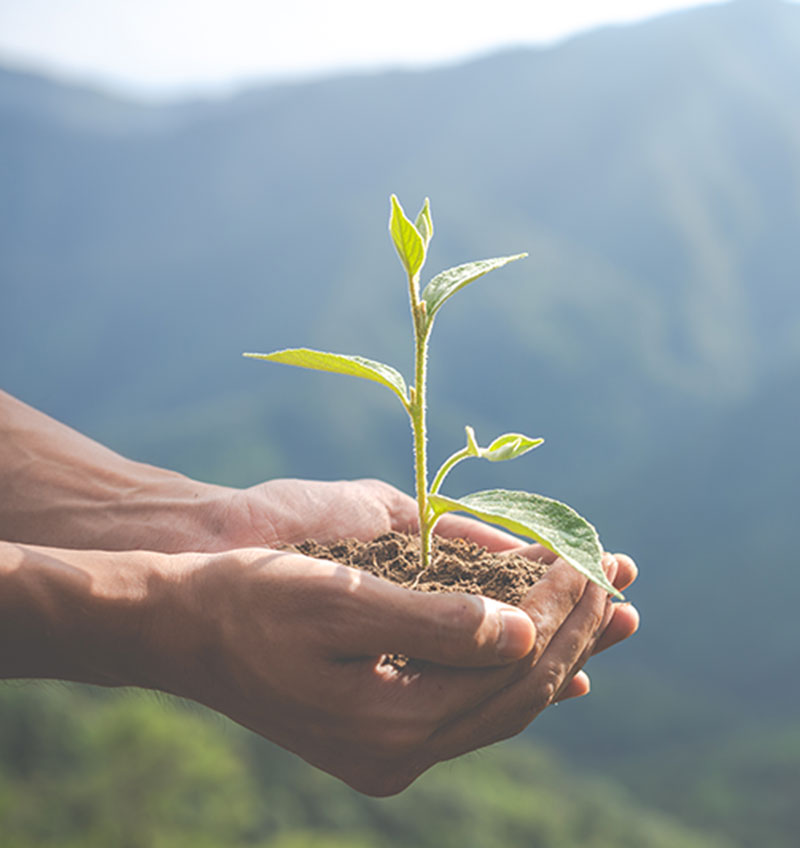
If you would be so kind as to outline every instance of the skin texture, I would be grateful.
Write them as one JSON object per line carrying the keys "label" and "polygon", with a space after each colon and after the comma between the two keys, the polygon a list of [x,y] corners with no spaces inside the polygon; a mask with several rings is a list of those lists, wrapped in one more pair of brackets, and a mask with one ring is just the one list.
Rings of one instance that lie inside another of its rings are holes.
{"label": "skin texture", "polygon": [[[204,671],[191,677],[200,687],[192,696],[300,755],[313,764],[336,775],[363,792],[382,796],[400,791],[431,765],[517,734],[547,706],[566,694],[579,694],[586,684],[575,676],[615,614],[606,595],[562,562],[531,590],[524,607],[536,624],[529,639],[517,639],[519,660],[502,664],[497,649],[500,628],[495,613],[500,606],[474,597],[417,595],[367,575],[325,563],[310,565],[304,557],[250,551],[248,564],[221,555],[201,579],[215,600],[210,619],[225,638],[213,638],[210,654],[203,658]],[[402,672],[380,662],[385,652],[405,653],[415,660]],[[249,569],[246,597],[240,594],[231,573]],[[300,627],[295,605],[303,607]]]}
{"label": "skin texture", "polygon": [[[0,392],[0,492],[0,633],[0,677],[55,678],[112,686],[135,685],[196,699],[371,795],[396,794],[432,765],[518,733],[552,702],[588,693],[589,680],[582,668],[591,654],[616,644],[637,630],[639,616],[631,605],[612,603],[607,595],[563,562],[556,562],[518,609],[469,595],[424,595],[340,565],[278,551],[279,546],[305,539],[371,538],[388,530],[415,530],[413,499],[381,481],[318,482],[280,479],[242,490],[204,484],[171,472],[128,460]],[[447,515],[436,530],[446,536],[465,536],[496,551],[519,549],[535,557],[551,554],[470,519]],[[629,557],[606,555],[607,574],[622,591],[637,577]],[[405,653],[412,661],[401,672],[381,661],[385,653]]]}

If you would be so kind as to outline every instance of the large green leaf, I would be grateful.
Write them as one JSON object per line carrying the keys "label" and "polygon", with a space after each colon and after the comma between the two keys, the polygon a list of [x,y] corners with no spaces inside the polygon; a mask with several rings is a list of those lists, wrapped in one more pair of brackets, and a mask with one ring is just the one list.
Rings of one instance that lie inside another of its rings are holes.
{"label": "large green leaf", "polygon": [[266,360],[310,369],[350,375],[377,382],[389,388],[407,405],[407,388],[404,378],[396,369],[382,363],[356,356],[341,355],[308,349],[287,349],[266,354],[254,353],[244,353],[244,357]]}
{"label": "large green leaf", "polygon": [[435,313],[447,299],[462,288],[486,274],[511,262],[526,257],[526,253],[502,257],[467,263],[444,271],[434,277],[427,285],[422,293],[421,298],[426,304],[427,313],[429,322],[433,319]]}
{"label": "large green leaf", "polygon": [[427,243],[418,229],[407,217],[396,196],[391,195],[391,212],[389,226],[390,234],[398,254],[410,278],[416,278],[425,260]]}
{"label": "large green leaf", "polygon": [[603,551],[595,528],[570,507],[558,501],[526,492],[502,490],[490,490],[467,495],[459,499],[450,499],[437,494],[428,496],[430,504],[437,515],[452,511],[463,511],[491,523],[497,524],[517,534],[533,538],[566,561],[588,578],[615,596],[622,597],[606,578],[601,562]]}

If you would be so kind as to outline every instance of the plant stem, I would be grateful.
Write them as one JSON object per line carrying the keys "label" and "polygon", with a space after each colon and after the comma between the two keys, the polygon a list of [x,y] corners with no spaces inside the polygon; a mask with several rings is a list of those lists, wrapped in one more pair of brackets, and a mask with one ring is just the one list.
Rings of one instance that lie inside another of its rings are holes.
{"label": "plant stem", "polygon": [[427,481],[426,390],[427,348],[429,326],[425,314],[425,303],[420,301],[417,291],[417,280],[410,276],[409,286],[415,342],[415,383],[409,411],[411,419],[414,441],[416,495],[418,508],[421,555],[421,570],[425,570],[429,565],[433,521],[429,513]]}
{"label": "plant stem", "polygon": [[438,471],[431,486],[429,494],[437,494],[446,476],[453,467],[461,461],[472,456],[468,448],[463,448],[450,456],[443,464]]}
{"label": "plant stem", "polygon": [[426,398],[426,359],[427,349],[426,338],[418,334],[416,342],[415,359],[415,387],[416,401],[413,418],[416,474],[416,484],[420,530],[421,556],[421,566],[423,570],[429,566],[432,524],[429,514],[427,489]]}

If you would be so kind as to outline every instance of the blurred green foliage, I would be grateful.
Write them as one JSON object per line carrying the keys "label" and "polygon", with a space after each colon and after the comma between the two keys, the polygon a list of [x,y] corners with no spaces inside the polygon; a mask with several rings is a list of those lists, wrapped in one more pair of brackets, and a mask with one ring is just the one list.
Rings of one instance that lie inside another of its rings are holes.
{"label": "blurred green foliage", "polygon": [[4,848],[106,848],[111,845],[123,848],[262,848],[378,848],[516,848],[574,848],[727,848],[735,844],[688,827],[637,803],[614,782],[599,777],[589,778],[572,773],[554,756],[523,742],[504,745],[464,760],[439,766],[402,795],[392,799],[368,799],[255,736],[203,710],[160,696],[132,691],[102,692],[83,687],[47,684],[11,684],[0,689],[0,825]]}

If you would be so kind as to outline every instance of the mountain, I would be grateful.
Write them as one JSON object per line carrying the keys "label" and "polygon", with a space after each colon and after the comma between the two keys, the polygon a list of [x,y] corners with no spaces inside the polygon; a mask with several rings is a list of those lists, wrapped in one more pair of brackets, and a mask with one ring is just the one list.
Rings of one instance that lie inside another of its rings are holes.
{"label": "mountain", "polygon": [[[470,293],[436,329],[440,346],[457,352],[435,372],[448,387],[458,378],[457,362],[481,370],[480,358],[512,352],[521,372],[537,374],[529,391],[561,407],[564,394],[583,398],[563,416],[490,395],[500,414],[571,435],[569,422],[589,396],[601,419],[618,402],[640,409],[657,396],[659,417],[698,397],[716,401],[747,396],[762,379],[798,353],[794,272],[800,259],[791,224],[797,198],[792,175],[798,155],[795,115],[797,9],[781,4],[737,3],[666,17],[636,31],[609,29],[574,40],[553,51],[520,51],[434,72],[340,79],[254,91],[227,102],[146,108],[66,89],[6,73],[1,89],[3,127],[2,278],[15,295],[3,344],[7,383],[89,423],[123,394],[149,410],[225,391],[254,394],[253,369],[230,357],[242,348],[276,347],[308,340],[404,362],[407,358],[405,294],[384,232],[386,199],[396,189],[410,206],[428,192],[440,227],[430,266],[527,248],[532,259],[487,289]],[[23,318],[52,303],[51,343],[76,352],[50,362]],[[30,371],[63,387],[62,397],[31,385]],[[85,337],[86,304],[105,332]]]}
{"label": "mountain", "polygon": [[[643,613],[643,630],[631,644],[593,662],[596,697],[536,723],[576,761],[612,773],[650,803],[691,815],[668,780],[631,778],[643,762],[676,761],[675,773],[690,771],[701,741],[718,753],[767,722],[791,723],[800,686],[786,670],[796,667],[798,581],[793,527],[800,469],[795,437],[800,405],[800,7],[784,3],[741,0],[587,34],[550,49],[519,49],[439,70],[345,77],[256,88],[226,100],[151,106],[9,70],[0,72],[0,376],[4,388],[128,454],[210,479],[244,485],[272,476],[344,477],[381,476],[411,490],[409,429],[396,402],[372,385],[241,360],[241,351],[307,346],[369,356],[409,371],[410,343],[405,284],[386,232],[390,192],[414,210],[430,194],[436,230],[428,265],[430,274],[467,260],[528,250],[530,257],[473,285],[441,311],[431,349],[431,445],[433,461],[450,453],[470,423],[484,440],[509,429],[545,436],[547,444],[511,468],[474,464],[452,474],[453,491],[488,485],[535,489],[571,503],[597,523],[607,547],[635,554],[643,572],[631,596]],[[730,783],[716,802],[737,806],[746,786]],[[784,834],[800,824],[787,804]]]}

